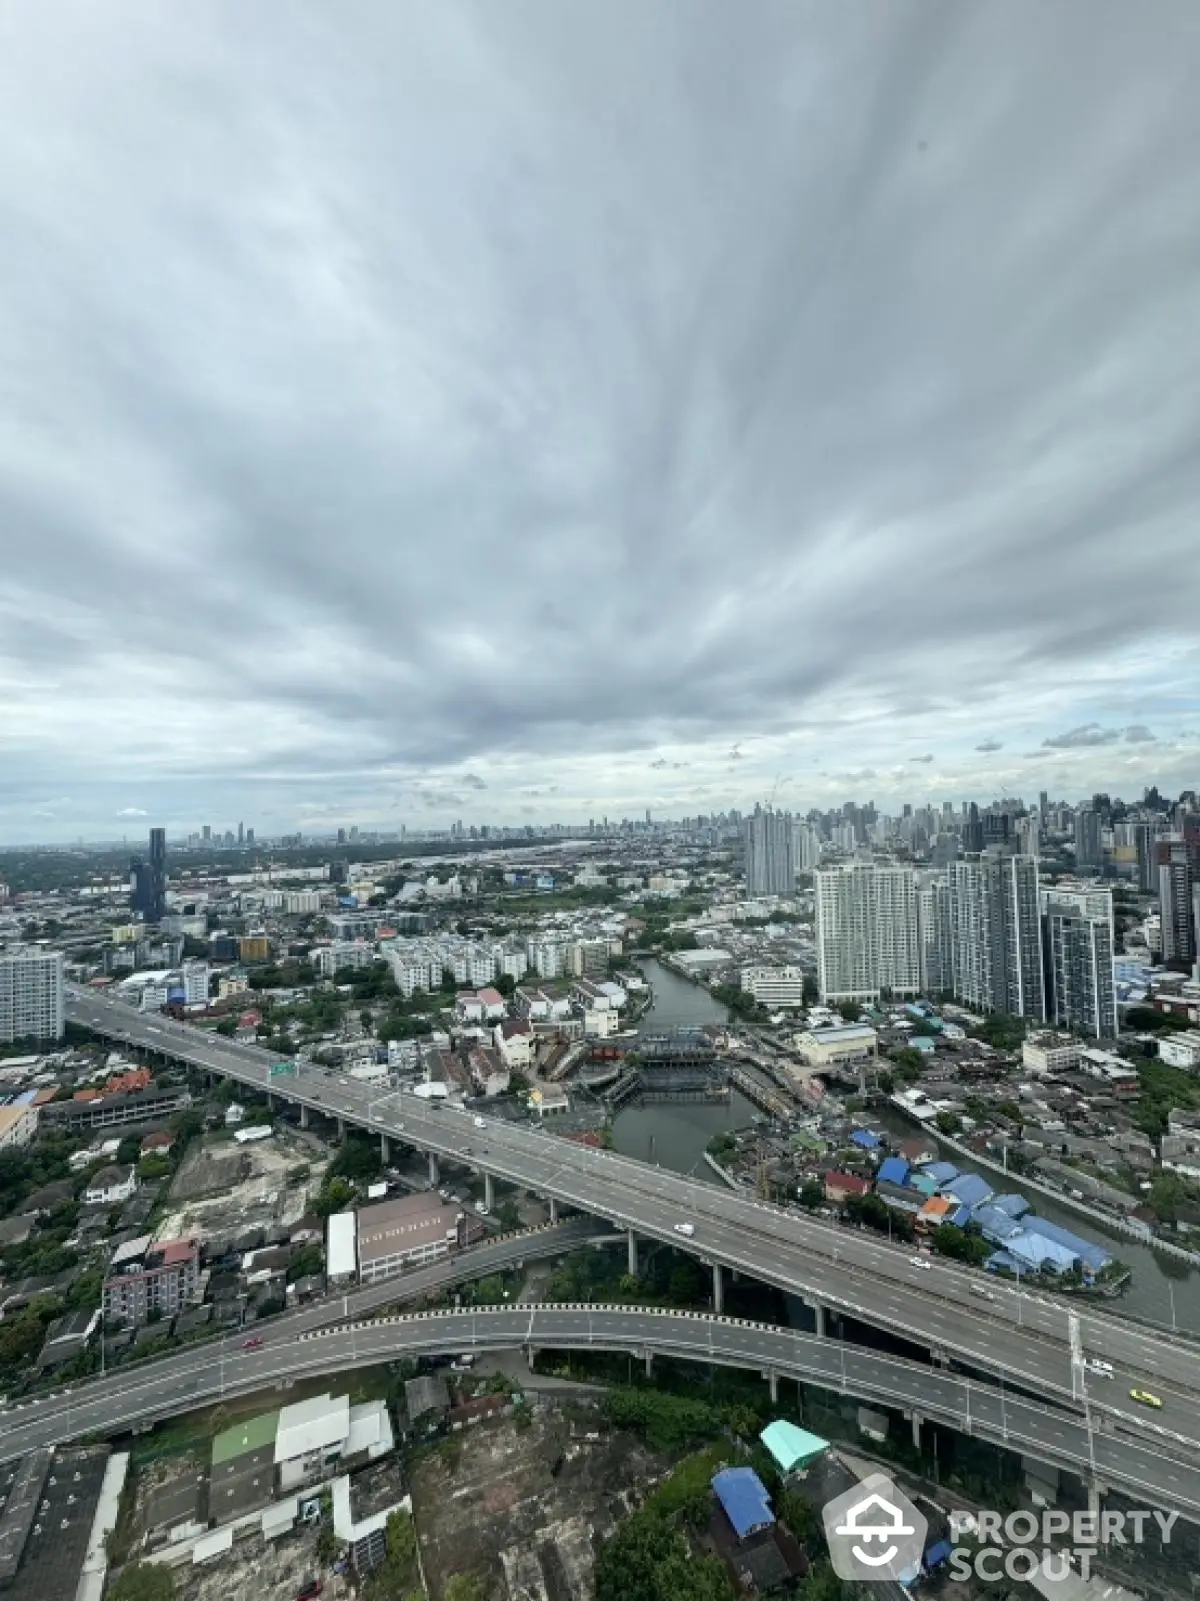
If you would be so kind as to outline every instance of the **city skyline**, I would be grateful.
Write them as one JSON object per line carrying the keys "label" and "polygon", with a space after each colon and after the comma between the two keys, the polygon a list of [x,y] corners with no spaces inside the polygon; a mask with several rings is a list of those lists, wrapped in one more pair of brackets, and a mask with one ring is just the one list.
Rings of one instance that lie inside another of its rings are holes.
{"label": "city skyline", "polygon": [[845,798],[1019,792],[1190,787],[1200,769],[1200,569],[1193,558],[1199,412],[1186,329],[1200,316],[1200,199],[1188,157],[1200,138],[1200,38],[1188,15],[1036,8],[840,8],[789,0],[710,8],[703,28],[673,0],[616,0],[563,23],[555,0],[422,7],[354,0],[352,24],[306,5],[133,10],[118,40],[101,9],[66,0],[62,11],[16,0],[0,73],[10,139],[0,169],[8,248],[0,265],[0,341],[10,396],[0,437],[0,513],[8,534],[0,580],[0,839],[117,835],[125,822],[253,815],[262,833],[438,821],[480,806],[517,820],[744,808],[773,789],[791,810]]}
{"label": "city skyline", "polygon": [[[1178,794],[1196,794],[1200,786],[1187,785],[1177,793],[1166,789],[1151,776],[1137,794],[1104,787],[1074,797],[1043,790],[1038,795],[1003,793],[922,798],[900,797],[882,805],[874,794],[841,794],[824,804],[774,804],[753,793],[707,809],[683,804],[664,813],[635,804],[630,810],[588,815],[570,815],[549,810],[534,822],[526,814],[508,815],[490,810],[490,802],[474,796],[475,805],[451,806],[439,818],[352,818],[342,813],[305,829],[292,822],[270,831],[254,825],[201,822],[191,817],[163,820],[148,813],[121,818],[121,830],[49,834],[21,839],[0,839],[0,850],[81,846],[117,850],[139,850],[148,827],[153,833],[164,827],[170,844],[217,850],[258,850],[298,836],[309,842],[352,847],[361,837],[376,835],[392,839],[455,836],[455,831],[532,829],[584,831],[594,822],[597,834],[624,825],[677,825],[690,818],[738,816],[744,829],[757,810],[788,815],[798,827],[812,815],[835,816],[846,809],[874,807],[878,815],[898,821],[911,814],[929,813],[938,820],[949,806],[955,826],[980,828],[980,841],[965,840],[965,850],[983,849],[981,817],[991,810],[1025,813],[1039,827],[1041,796],[1050,808],[1070,808],[1075,814],[1073,830],[1077,839],[1080,814],[1089,811],[1092,800],[1100,794],[1135,811],[1143,806],[1145,793],[1157,788],[1162,802],[1175,805]],[[802,866],[799,843],[793,840],[797,870]],[[978,808],[973,823],[966,816],[972,803]]]}

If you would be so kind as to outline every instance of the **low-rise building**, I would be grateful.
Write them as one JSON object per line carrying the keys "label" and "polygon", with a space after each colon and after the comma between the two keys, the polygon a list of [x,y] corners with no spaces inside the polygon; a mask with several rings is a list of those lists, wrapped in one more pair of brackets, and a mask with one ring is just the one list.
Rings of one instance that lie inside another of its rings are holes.
{"label": "low-rise building", "polygon": [[793,1045],[809,1066],[825,1068],[872,1059],[877,1053],[877,1032],[867,1024],[854,1023],[837,1026],[809,1029],[794,1036]]}
{"label": "low-rise building", "polygon": [[1189,1029],[1183,1032],[1161,1036],[1158,1046],[1159,1059],[1169,1065],[1185,1070],[1192,1071],[1200,1067],[1200,1030]]}
{"label": "low-rise building", "polygon": [[112,1165],[101,1169],[89,1180],[83,1196],[84,1203],[88,1205],[112,1205],[125,1201],[135,1192],[138,1183],[135,1171],[131,1166]]}
{"label": "low-rise building", "polygon": [[805,1003],[804,989],[806,975],[801,967],[793,966],[774,967],[759,965],[742,968],[740,975],[741,989],[761,1005],[771,1010],[803,1009]]}
{"label": "low-rise building", "polygon": [[130,1326],[145,1323],[155,1317],[170,1318],[185,1308],[195,1297],[200,1275],[200,1248],[198,1238],[186,1238],[156,1243],[146,1236],[126,1243],[115,1252],[103,1288],[103,1308],[106,1321]]}
{"label": "low-rise building", "polygon": [[372,1283],[446,1257],[458,1245],[460,1212],[456,1208],[445,1205],[437,1194],[416,1194],[393,1199],[349,1213],[334,1214],[328,1221],[327,1260],[329,1278],[343,1283],[356,1276],[361,1284]]}
{"label": "low-rise building", "polygon": [[493,1037],[496,1047],[510,1071],[525,1071],[530,1067],[532,1059],[532,1047],[534,1036],[532,1026],[526,1019],[507,1019],[495,1026]]}
{"label": "low-rise building", "polygon": [[1033,1032],[1022,1041],[1022,1065],[1030,1071],[1040,1074],[1055,1074],[1071,1070],[1078,1066],[1080,1058],[1081,1041],[1069,1035],[1050,1030]]}
{"label": "low-rise building", "polygon": [[316,947],[311,954],[311,962],[315,970],[324,977],[332,977],[339,971],[371,968],[377,958],[374,944],[361,941],[335,941],[329,944]]}
{"label": "low-rise building", "polygon": [[0,1106],[0,1149],[13,1148],[26,1145],[32,1140],[37,1129],[39,1114],[37,1106],[30,1101],[7,1106]]}

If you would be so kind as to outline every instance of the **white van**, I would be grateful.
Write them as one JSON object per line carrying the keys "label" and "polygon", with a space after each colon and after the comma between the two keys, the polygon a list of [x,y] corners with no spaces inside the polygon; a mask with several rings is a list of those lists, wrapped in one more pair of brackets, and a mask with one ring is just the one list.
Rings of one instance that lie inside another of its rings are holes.
{"label": "white van", "polygon": [[689,1222],[683,1222],[674,1224],[674,1231],[686,1237],[690,1237],[694,1235],[695,1229],[693,1224]]}

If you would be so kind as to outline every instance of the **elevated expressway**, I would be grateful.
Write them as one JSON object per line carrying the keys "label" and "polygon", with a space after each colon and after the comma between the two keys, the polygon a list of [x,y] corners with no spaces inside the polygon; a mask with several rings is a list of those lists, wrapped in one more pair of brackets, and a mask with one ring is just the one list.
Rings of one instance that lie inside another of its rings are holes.
{"label": "elevated expressway", "polygon": [[[374,1133],[385,1147],[395,1140],[429,1153],[432,1174],[439,1159],[450,1159],[578,1209],[627,1232],[632,1267],[639,1237],[658,1239],[696,1255],[714,1270],[714,1311],[721,1312],[725,1270],[739,1271],[804,1299],[817,1310],[819,1328],[829,1310],[876,1327],[932,1355],[935,1365],[956,1362],[1082,1414],[1105,1417],[1120,1431],[1160,1430],[1200,1446],[1200,1365],[1195,1344],[1057,1299],[992,1283],[990,1299],[980,1295],[982,1276],[939,1261],[917,1268],[908,1251],[856,1230],[840,1229],[650,1165],[549,1137],[540,1131],[487,1118],[482,1128],[464,1111],[312,1068],[271,1078],[272,1057],[257,1047],[229,1042],[159,1016],[146,1016],[106,997],[74,990],[68,999],[67,1018],[110,1038],[225,1077]],[[1128,1391],[1145,1388],[1162,1398],[1165,1407],[1153,1417],[1139,1412]],[[1111,1379],[1082,1373],[1084,1356],[1112,1364]],[[676,1231],[681,1222],[695,1231],[686,1237]]]}
{"label": "elevated expressway", "polygon": [[196,1348],[0,1412],[0,1460],[9,1460],[39,1446],[153,1423],[222,1398],[408,1356],[537,1347],[625,1352],[648,1361],[653,1354],[761,1371],[775,1387],[781,1378],[795,1379],[902,1409],[918,1429],[923,1421],[936,1421],[1082,1475],[1096,1494],[1115,1488],[1136,1501],[1200,1517],[1200,1469],[1192,1456],[1149,1434],[1141,1439],[1113,1432],[1108,1419],[1073,1414],[1052,1405],[925,1365],[758,1323],[694,1313],[584,1305],[402,1314],[293,1335],[289,1342],[247,1351],[235,1339]]}

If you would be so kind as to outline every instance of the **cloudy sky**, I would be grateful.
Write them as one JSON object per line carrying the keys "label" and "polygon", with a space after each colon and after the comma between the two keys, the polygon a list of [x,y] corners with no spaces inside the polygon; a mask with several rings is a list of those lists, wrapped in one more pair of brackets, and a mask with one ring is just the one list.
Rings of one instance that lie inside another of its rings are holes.
{"label": "cloudy sky", "polygon": [[1200,184],[1200,8],[1190,0],[883,4],[745,0],[190,0],[6,0],[0,37],[0,840],[117,836],[155,821],[283,828],[698,812],[776,794],[789,806],[1139,789],[1200,781]]}

